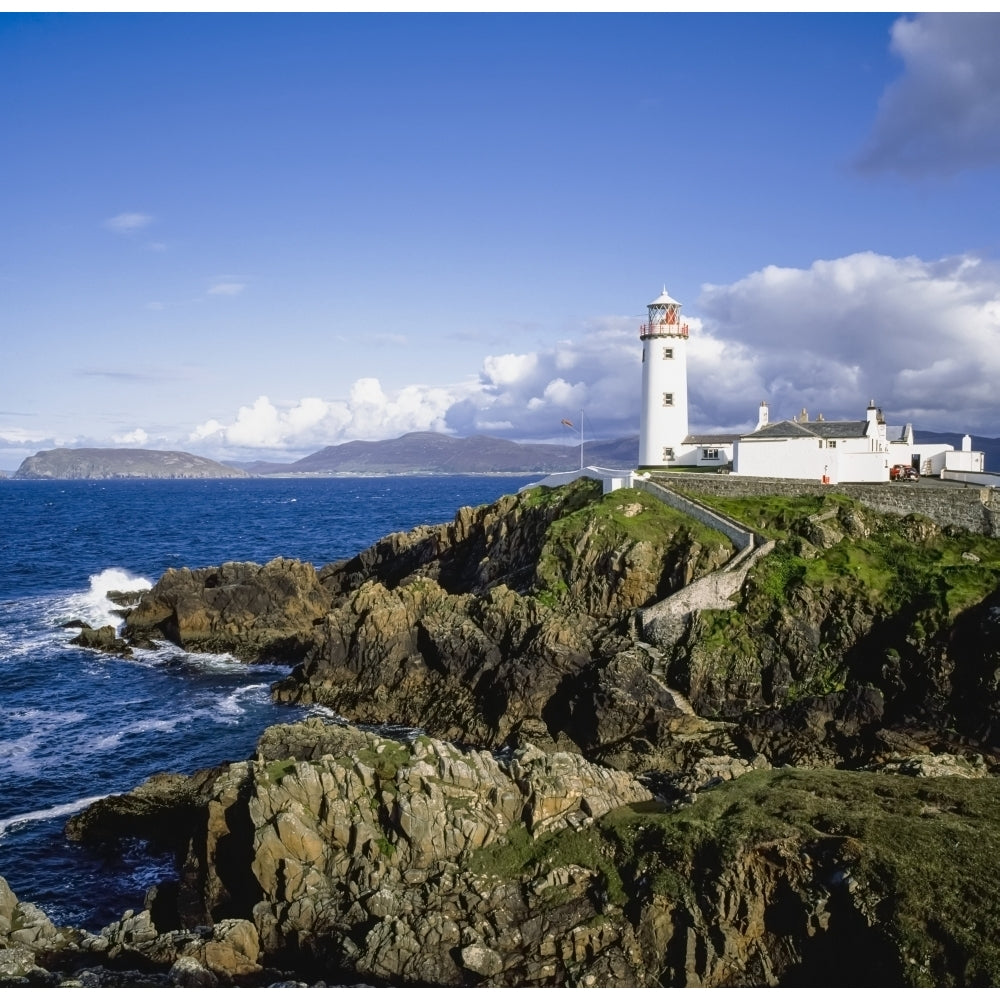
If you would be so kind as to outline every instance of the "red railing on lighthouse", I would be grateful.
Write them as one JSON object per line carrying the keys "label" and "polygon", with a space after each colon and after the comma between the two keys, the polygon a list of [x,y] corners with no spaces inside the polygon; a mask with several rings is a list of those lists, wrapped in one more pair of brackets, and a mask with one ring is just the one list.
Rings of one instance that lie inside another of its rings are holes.
{"label": "red railing on lighthouse", "polygon": [[640,327],[640,335],[643,339],[651,337],[662,336],[677,336],[685,338],[689,338],[689,331],[688,324],[682,324],[666,322],[655,322],[657,323],[642,324]]}

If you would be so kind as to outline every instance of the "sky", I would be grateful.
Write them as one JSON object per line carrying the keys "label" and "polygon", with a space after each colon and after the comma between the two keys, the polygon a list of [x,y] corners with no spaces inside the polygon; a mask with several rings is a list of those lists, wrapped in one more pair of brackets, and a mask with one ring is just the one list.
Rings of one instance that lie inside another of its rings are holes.
{"label": "sky", "polygon": [[605,440],[638,434],[641,325],[647,304],[666,286],[689,322],[690,430],[752,430],[762,399],[776,421],[801,412],[857,420],[874,398],[890,423],[1000,437],[1000,15],[878,14],[417,15],[0,14],[0,469],[48,447],[116,446],[179,449],[224,460],[294,460],[328,445],[426,431],[572,443],[582,415],[585,436]]}

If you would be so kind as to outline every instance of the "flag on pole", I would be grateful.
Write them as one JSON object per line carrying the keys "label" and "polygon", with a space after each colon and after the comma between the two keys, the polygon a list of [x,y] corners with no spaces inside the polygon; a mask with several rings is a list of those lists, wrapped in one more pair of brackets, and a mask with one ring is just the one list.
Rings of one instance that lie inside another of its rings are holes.
{"label": "flag on pole", "polygon": [[572,422],[566,419],[562,419],[561,424],[566,426],[570,428],[574,428],[574,426]]}

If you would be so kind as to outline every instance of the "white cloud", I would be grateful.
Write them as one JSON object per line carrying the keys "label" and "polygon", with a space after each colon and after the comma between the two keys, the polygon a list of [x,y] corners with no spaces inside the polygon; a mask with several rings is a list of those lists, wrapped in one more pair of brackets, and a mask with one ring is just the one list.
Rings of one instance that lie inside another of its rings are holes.
{"label": "white cloud", "polygon": [[371,440],[395,437],[411,431],[448,431],[444,415],[455,400],[455,390],[412,385],[392,394],[384,392],[377,378],[363,378],[354,382],[347,400],[326,401],[313,397],[282,406],[274,405],[267,396],[261,396],[250,406],[241,407],[233,421],[227,424],[214,418],[198,426],[190,436],[192,442],[202,441],[239,449],[289,450],[303,452],[353,439]]}
{"label": "white cloud", "polygon": [[[921,429],[999,434],[995,387],[1000,381],[1000,265],[969,256],[936,261],[891,257],[865,252],[799,269],[769,266],[727,286],[704,286],[696,315],[686,317],[691,332],[688,357],[691,430],[752,430],[761,399],[770,402],[772,419],[791,417],[802,409],[831,418],[861,419],[869,398],[875,398],[892,425],[912,421]],[[375,440],[428,430],[462,435],[497,434],[521,440],[576,440],[560,422],[567,418],[577,426],[583,409],[585,437],[607,439],[637,434],[641,375],[638,327],[644,316],[601,318],[578,337],[527,353],[486,356],[478,379],[449,386],[414,385],[388,392],[377,378],[358,378],[344,398],[273,404],[266,395],[240,409],[231,423],[213,419],[197,427],[190,439],[223,449],[256,449],[303,454],[352,439]]]}
{"label": "white cloud", "polygon": [[535,352],[522,355],[510,354],[486,357],[483,366],[484,373],[491,383],[497,386],[516,384],[521,381],[535,369],[538,363],[538,356]]}
{"label": "white cloud", "polygon": [[153,221],[153,216],[136,212],[121,213],[106,220],[104,224],[106,228],[123,235],[129,234],[146,227]]}
{"label": "white cloud", "polygon": [[244,291],[246,287],[245,283],[237,282],[219,282],[209,287],[207,293],[211,295],[231,296],[235,296]]}
{"label": "white cloud", "polygon": [[865,170],[894,170],[911,176],[950,175],[962,170],[1000,165],[1000,14],[927,14],[897,19],[891,30],[891,49],[905,62],[903,75],[883,92],[872,134],[857,164]]}
{"label": "white cloud", "polygon": [[135,430],[121,435],[114,436],[112,439],[116,445],[145,445],[149,440],[149,435],[141,428],[136,428]]}
{"label": "white cloud", "polygon": [[[829,417],[859,418],[868,398],[875,398],[893,424],[912,420],[925,429],[998,432],[995,386],[1000,378],[1000,359],[994,347],[1000,334],[1000,267],[969,256],[929,262],[913,258],[897,259],[868,252],[830,261],[817,261],[808,269],[768,267],[726,287],[705,286],[700,302],[705,340],[692,340],[691,395],[707,421],[732,426],[749,419],[747,393],[769,399],[773,419],[789,417],[804,407]],[[712,359],[708,344],[723,344]]]}

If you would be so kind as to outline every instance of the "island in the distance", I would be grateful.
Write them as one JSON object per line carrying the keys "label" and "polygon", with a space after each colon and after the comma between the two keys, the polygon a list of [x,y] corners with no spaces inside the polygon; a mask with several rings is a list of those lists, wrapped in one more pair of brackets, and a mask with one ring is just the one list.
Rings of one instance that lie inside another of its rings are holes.
{"label": "island in the distance", "polygon": [[24,460],[14,475],[13,479],[50,480],[85,479],[93,480],[150,478],[165,479],[244,478],[247,472],[187,452],[120,448],[61,448],[41,452]]}

